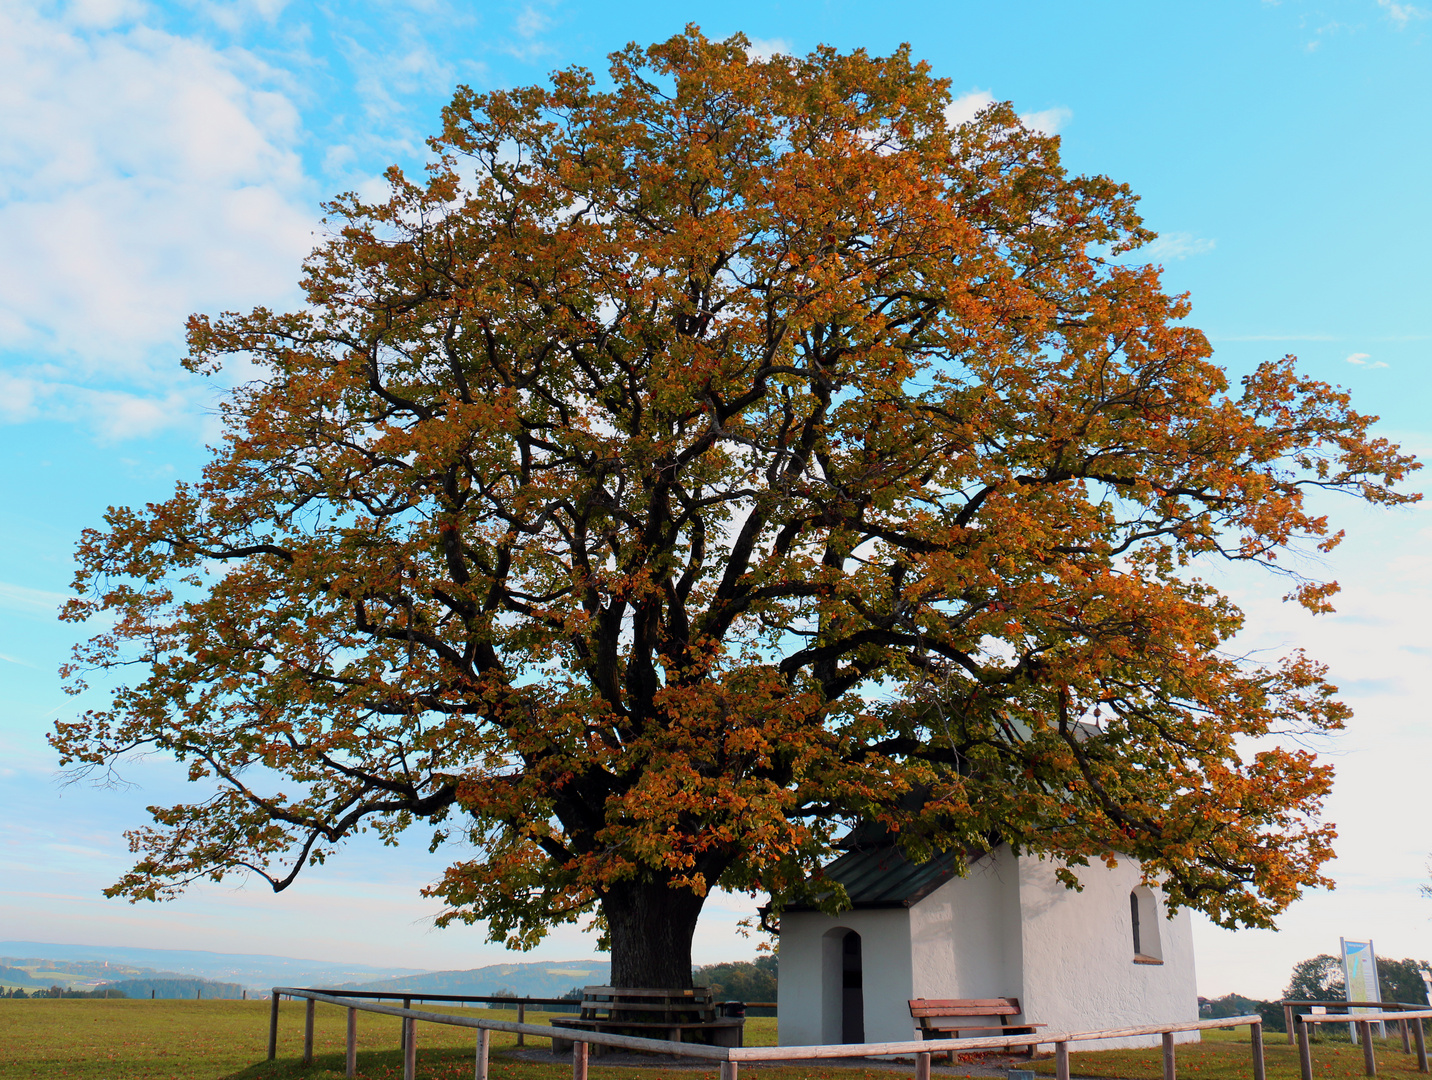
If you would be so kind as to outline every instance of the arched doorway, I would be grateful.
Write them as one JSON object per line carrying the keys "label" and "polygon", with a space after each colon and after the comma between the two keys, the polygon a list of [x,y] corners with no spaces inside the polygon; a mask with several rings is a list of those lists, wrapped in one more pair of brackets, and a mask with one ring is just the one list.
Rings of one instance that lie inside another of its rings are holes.
{"label": "arched doorway", "polygon": [[847,1043],[864,1043],[863,978],[861,936],[853,930],[846,933],[842,942],[841,963],[841,1041]]}

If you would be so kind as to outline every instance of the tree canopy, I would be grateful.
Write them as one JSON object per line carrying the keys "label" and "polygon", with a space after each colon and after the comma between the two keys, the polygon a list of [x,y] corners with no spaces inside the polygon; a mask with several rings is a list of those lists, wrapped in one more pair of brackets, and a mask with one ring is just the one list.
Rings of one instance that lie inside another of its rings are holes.
{"label": "tree canopy", "polygon": [[[158,900],[203,879],[254,873],[280,890],[362,828],[389,838],[425,822],[456,859],[429,891],[447,904],[443,920],[483,921],[494,939],[529,947],[553,924],[594,914],[610,939],[616,985],[688,985],[691,930],[711,887],[843,903],[842,891],[809,878],[852,822],[884,824],[913,858],[1000,844],[1062,860],[1069,883],[1091,861],[1134,857],[1169,898],[1226,924],[1268,925],[1330,858],[1333,829],[1317,817],[1331,771],[1282,735],[1336,729],[1348,714],[1317,664],[1297,653],[1263,666],[1226,654],[1242,614],[1195,572],[1201,560],[1278,563],[1289,549],[1338,543],[1306,493],[1330,488],[1388,506],[1416,497],[1393,489],[1417,464],[1371,431],[1343,391],[1300,375],[1292,358],[1269,360],[1232,391],[1188,309],[1135,254],[1150,238],[1126,185],[1064,171],[1057,138],[1027,129],[1004,103],[952,128],[949,89],[903,48],[887,58],[832,50],[762,59],[691,29],[665,43],[614,53],[606,85],[581,68],[555,72],[549,85],[454,96],[422,180],[390,169],[385,200],[343,195],[328,205],[332,234],[306,263],[304,309],[191,318],[188,368],[205,374],[238,357],[254,372],[223,404],[225,434],[200,478],[146,508],[114,507],[82,540],[70,621],[105,620],[68,669],[76,691],[92,669],[141,672],[52,736],[66,765],[105,770],[129,752],[161,750],[185,762],[200,794],[130,836],[138,861],[109,893]],[[1295,578],[1290,597],[1326,611],[1335,585]]]}

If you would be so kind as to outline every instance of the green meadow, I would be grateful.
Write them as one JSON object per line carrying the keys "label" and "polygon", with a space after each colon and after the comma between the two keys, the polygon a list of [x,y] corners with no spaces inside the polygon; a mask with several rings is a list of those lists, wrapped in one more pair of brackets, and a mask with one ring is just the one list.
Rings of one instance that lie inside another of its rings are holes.
{"label": "green meadow", "polygon": [[[268,1080],[281,1077],[327,1080],[344,1076],[345,1010],[320,1004],[316,1011],[314,1064],[302,1067],[303,1004],[284,1001],[281,1010],[277,1061],[266,1061],[269,1002],[42,999],[0,1002],[0,1080]],[[1251,1075],[1248,1030],[1206,1032],[1202,1043],[1177,1047],[1178,1074],[1191,1080],[1247,1080]],[[420,1023],[418,1075],[425,1080],[454,1080],[472,1076],[475,1038],[472,1030]],[[360,1012],[358,1024],[358,1075],[373,1080],[401,1080],[398,1019]],[[1162,1080],[1161,1054],[1156,1050],[1079,1052],[1070,1057],[1075,1077]],[[511,1060],[514,1035],[493,1033],[492,1080],[568,1080],[570,1067]],[[1316,1080],[1353,1080],[1364,1075],[1361,1050],[1345,1042],[1325,1041],[1313,1047]],[[808,1080],[829,1075],[846,1080],[890,1080],[889,1068],[841,1069],[814,1062],[797,1067],[760,1067],[761,1080]],[[650,1068],[603,1067],[594,1060],[590,1080],[715,1080],[716,1069],[673,1069],[654,1062]],[[1279,1033],[1270,1033],[1265,1043],[1268,1080],[1299,1080],[1296,1052]],[[1380,1077],[1417,1077],[1415,1058],[1402,1053],[1399,1038],[1376,1044]],[[776,1020],[753,1017],[747,1024],[747,1045],[775,1045]],[[450,1010],[464,1014],[514,1020],[514,1010]],[[974,1054],[950,1071],[959,1076],[983,1060]],[[1031,1063],[1037,1073],[1053,1075],[1052,1058]],[[529,1022],[544,1023],[549,1015],[533,1012]],[[529,1045],[542,1046],[545,1040],[529,1039]]]}

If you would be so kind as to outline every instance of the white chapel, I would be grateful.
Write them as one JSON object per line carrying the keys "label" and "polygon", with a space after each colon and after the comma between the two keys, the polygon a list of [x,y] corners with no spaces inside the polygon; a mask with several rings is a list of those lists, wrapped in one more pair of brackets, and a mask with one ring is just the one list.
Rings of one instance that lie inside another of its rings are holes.
{"label": "white chapel", "polygon": [[[1197,1020],[1198,1011],[1190,917],[1185,909],[1169,920],[1160,891],[1141,885],[1138,864],[1122,857],[1112,870],[1100,864],[1076,869],[1084,889],[1072,892],[1055,878],[1056,862],[1012,853],[1007,844],[969,861],[965,876],[956,876],[954,859],[939,855],[920,865],[909,861],[889,839],[853,845],[824,869],[824,877],[843,883],[853,906],[835,917],[810,908],[786,908],[779,920],[779,1040],[782,1046],[919,1039],[908,1005],[910,998],[1018,998],[1025,1022],[1045,1024],[1047,1032],[1076,1031]],[[1158,1044],[1155,1036],[1075,1045],[1089,1049]],[[1178,1034],[1179,1041],[1196,1041],[1197,1031]]]}

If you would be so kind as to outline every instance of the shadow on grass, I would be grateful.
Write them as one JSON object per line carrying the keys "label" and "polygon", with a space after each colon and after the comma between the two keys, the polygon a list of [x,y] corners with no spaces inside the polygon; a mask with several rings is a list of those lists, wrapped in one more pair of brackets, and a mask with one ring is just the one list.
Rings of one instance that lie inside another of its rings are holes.
{"label": "shadow on grass", "polygon": [[[313,1064],[305,1069],[298,1058],[262,1062],[226,1076],[221,1080],[338,1080],[345,1076],[345,1062],[342,1053],[315,1055]],[[592,1080],[717,1080],[717,1068],[666,1066],[654,1061],[649,1067],[591,1065],[589,1074]],[[809,1067],[759,1066],[760,1080],[814,1080],[834,1075],[845,1080],[895,1080],[902,1074],[900,1070],[829,1067],[813,1061]],[[456,1048],[432,1048],[419,1051],[417,1074],[420,1080],[465,1080],[474,1076],[474,1052]],[[489,1075],[492,1080],[567,1080],[571,1075],[570,1064],[546,1064],[510,1059],[499,1053],[490,1060]],[[357,1076],[362,1080],[402,1080],[402,1057],[398,1050],[360,1051],[357,1057]]]}
{"label": "shadow on grass", "polygon": [[[313,1065],[305,1067],[298,1058],[264,1061],[225,1076],[222,1080],[333,1080],[345,1077],[345,1057],[340,1053],[315,1054]],[[475,1064],[473,1050],[434,1047],[419,1050],[417,1074],[421,1080],[472,1080]],[[717,1069],[644,1067],[606,1067],[595,1065],[590,1068],[591,1080],[660,1080],[667,1075],[685,1080],[715,1080]],[[565,1080],[571,1076],[571,1065],[547,1065],[508,1059],[498,1052],[489,1062],[490,1080]],[[395,1050],[360,1051],[357,1056],[357,1076],[362,1080],[402,1080],[402,1052]]]}

